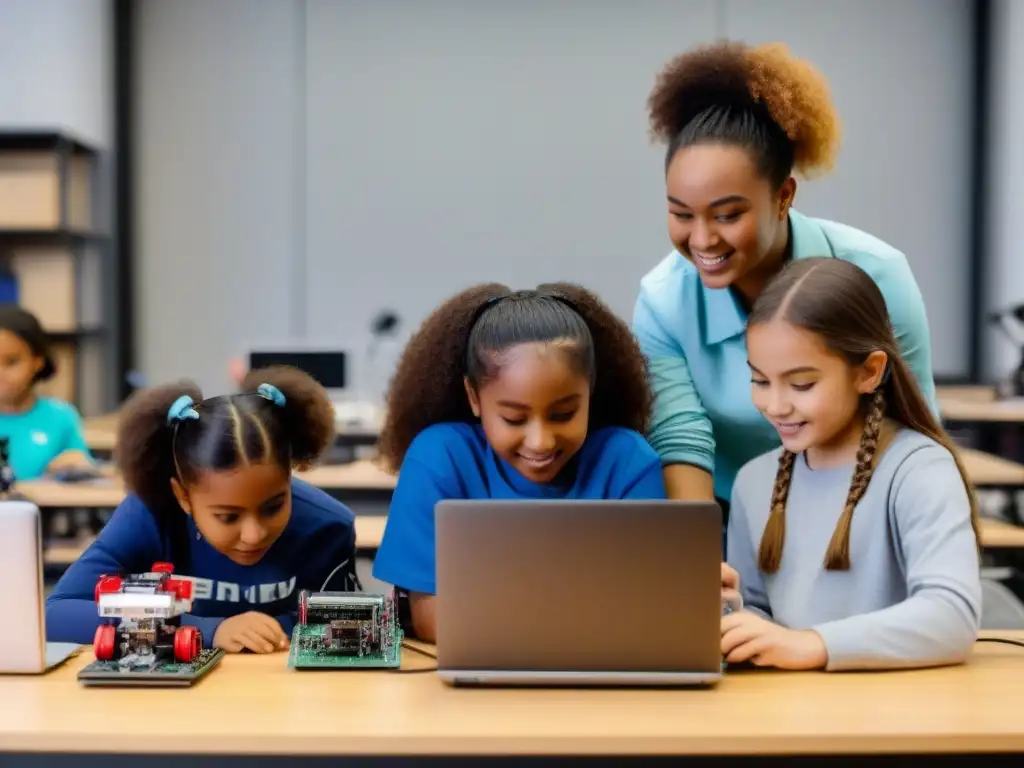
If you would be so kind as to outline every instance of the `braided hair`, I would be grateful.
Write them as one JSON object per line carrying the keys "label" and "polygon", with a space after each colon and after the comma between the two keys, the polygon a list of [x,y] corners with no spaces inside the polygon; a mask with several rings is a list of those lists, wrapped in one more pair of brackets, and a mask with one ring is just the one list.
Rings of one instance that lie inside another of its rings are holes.
{"label": "braided hair", "polygon": [[[796,260],[786,265],[755,302],[748,320],[748,328],[779,318],[818,335],[829,349],[844,356],[850,365],[862,365],[872,352],[881,351],[887,355],[887,375],[876,390],[862,398],[863,427],[854,471],[844,507],[824,557],[826,570],[843,571],[851,569],[850,536],[853,515],[868,486],[886,442],[883,430],[887,419],[929,437],[949,451],[957,464],[970,500],[972,525],[979,543],[980,535],[977,501],[955,445],[936,420],[900,352],[892,327],[883,295],[874,280],[858,266],[840,259],[822,257]],[[759,545],[759,568],[766,573],[776,573],[780,567],[785,536],[785,511],[796,455],[783,449],[776,474],[769,517]]]}

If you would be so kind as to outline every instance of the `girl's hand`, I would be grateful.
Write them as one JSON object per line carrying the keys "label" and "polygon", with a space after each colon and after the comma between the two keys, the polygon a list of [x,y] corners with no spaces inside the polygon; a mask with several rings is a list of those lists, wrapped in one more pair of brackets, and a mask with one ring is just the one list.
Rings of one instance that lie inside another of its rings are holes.
{"label": "girl's hand", "polygon": [[742,607],[742,597],[740,591],[740,581],[738,572],[726,563],[722,561],[721,565],[722,599],[723,603],[728,603],[733,605],[737,611]]}
{"label": "girl's hand", "polygon": [[727,662],[736,663],[748,661],[758,666],[792,670],[822,669],[827,663],[828,657],[827,650],[821,637],[813,630],[792,630],[769,621],[750,611],[741,611],[722,617],[722,625],[721,651]]}
{"label": "girl's hand", "polygon": [[50,461],[47,467],[47,472],[54,472],[69,468],[82,467],[90,467],[92,463],[88,455],[81,451],[77,450],[68,450],[63,452]]}
{"label": "girl's hand", "polygon": [[268,653],[288,648],[289,643],[288,638],[278,621],[269,615],[254,611],[251,611],[222,620],[214,634],[213,645],[231,653],[237,653],[246,649],[256,653]]}

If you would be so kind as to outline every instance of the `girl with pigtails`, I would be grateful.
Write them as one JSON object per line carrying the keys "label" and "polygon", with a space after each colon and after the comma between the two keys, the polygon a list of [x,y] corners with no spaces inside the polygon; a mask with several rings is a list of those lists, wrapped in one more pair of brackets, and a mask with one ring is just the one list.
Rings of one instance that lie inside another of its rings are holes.
{"label": "girl with pigtails", "polygon": [[248,372],[241,384],[241,393],[205,398],[194,383],[184,382],[138,391],[122,407],[115,459],[129,493],[92,544],[63,575],[45,604],[48,640],[91,644],[103,624],[97,613],[94,590],[101,575],[148,572],[156,562],[170,562],[176,574],[193,580],[193,610],[182,622],[197,629],[202,646],[261,653],[286,649],[297,615],[297,600],[300,590],[357,590],[354,513],[326,493],[292,476],[293,470],[310,468],[334,440],[334,411],[328,395],[314,379],[296,369],[277,367]]}
{"label": "girl with pigtails", "polygon": [[435,309],[410,341],[400,360],[388,395],[387,416],[379,444],[384,458],[399,474],[383,539],[374,563],[374,576],[397,587],[410,632],[420,639],[434,641],[435,550],[434,545],[434,506],[443,499],[590,499],[665,498],[659,458],[642,436],[651,410],[645,360],[628,326],[592,293],[576,285],[559,283],[516,293],[499,284],[478,285],[459,293]]}
{"label": "girl with pigtails", "polygon": [[737,574],[745,608],[722,618],[722,652],[727,661],[792,669],[850,670],[919,667],[960,663],[968,656],[979,632],[982,608],[980,546],[977,505],[955,446],[940,426],[898,346],[882,292],[866,271],[846,260],[822,257],[793,261],[768,283],[753,305],[745,334],[753,405],[778,436],[782,446],[753,459],[739,470],[733,491],[726,558]]}

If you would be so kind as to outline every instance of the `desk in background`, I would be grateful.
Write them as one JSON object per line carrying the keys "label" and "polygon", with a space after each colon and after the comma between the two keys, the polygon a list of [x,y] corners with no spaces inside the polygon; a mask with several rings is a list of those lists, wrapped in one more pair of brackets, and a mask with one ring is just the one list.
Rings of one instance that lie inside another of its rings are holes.
{"label": "desk in background", "polygon": [[936,390],[941,418],[949,430],[961,440],[967,439],[978,448],[989,453],[1018,460],[1024,460],[1024,398],[999,399],[996,389],[991,386],[971,386],[941,387]]}
{"label": "desk in background", "polygon": [[[110,459],[116,444],[117,429],[119,416],[117,412],[83,419],[83,433],[86,444],[95,457],[105,460]],[[379,435],[379,424],[366,427],[358,427],[339,422],[336,432],[335,449],[343,456],[353,456],[354,449],[375,446]]]}
{"label": "desk in background", "polygon": [[118,419],[118,414],[112,413],[96,417],[90,417],[83,420],[83,435],[87,446],[92,453],[99,458],[106,459],[112,454],[116,441],[116,434]]}
{"label": "desk in background", "polygon": [[[351,464],[322,466],[296,475],[328,491],[356,511],[358,545],[361,550],[373,553],[379,546],[386,520],[387,507],[397,479],[369,462],[356,462]],[[124,488],[116,478],[93,482],[66,484],[45,480],[20,482],[16,488],[45,511],[85,508],[110,510],[114,508],[123,500]],[[971,481],[979,488],[1024,489],[1024,465],[965,448],[961,455]],[[1024,550],[1024,528],[994,520],[983,520],[983,543],[986,548]],[[76,559],[87,542],[63,542],[47,547],[45,558],[48,564],[56,567],[65,566]]]}
{"label": "desk in background", "polygon": [[[356,513],[357,548],[361,551],[371,553],[379,547],[386,521],[387,507],[397,479],[369,462],[362,461],[344,465],[321,466],[307,472],[297,472],[296,476],[326,491],[342,501]],[[81,483],[61,483],[50,480],[25,481],[17,484],[17,491],[39,506],[44,515],[49,512],[83,509],[108,511],[117,507],[124,498],[125,490],[119,478],[112,477]],[[47,542],[44,552],[45,563],[52,568],[64,568],[76,559],[90,542],[86,540]]]}
{"label": "desk in background", "polygon": [[[879,673],[790,673],[761,670],[728,672],[717,688],[680,690],[596,689],[450,689],[430,672],[417,674],[383,671],[295,671],[287,668],[285,655],[232,655],[191,691],[81,688],[74,676],[90,659],[91,649],[45,676],[0,676],[0,747],[3,766],[16,765],[9,753],[47,754],[47,765],[81,765],[82,754],[135,754],[145,766],[164,766],[160,756],[197,754],[272,755],[288,766],[312,756],[430,756],[447,765],[456,756],[700,756],[758,760],[769,756],[844,755],[868,758],[882,754],[925,757],[930,763],[945,754],[1024,753],[1024,723],[1018,705],[1024,674],[1024,647],[978,643],[968,664],[958,667]],[[431,668],[435,662],[406,649],[402,665],[409,670]],[[1024,638],[1024,632],[1007,632],[997,636]]]}

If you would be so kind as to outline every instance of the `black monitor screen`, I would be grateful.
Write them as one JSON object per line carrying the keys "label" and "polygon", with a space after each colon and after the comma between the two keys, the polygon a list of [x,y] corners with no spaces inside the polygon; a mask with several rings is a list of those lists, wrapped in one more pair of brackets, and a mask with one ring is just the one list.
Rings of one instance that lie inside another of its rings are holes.
{"label": "black monitor screen", "polygon": [[277,365],[284,365],[300,369],[314,378],[326,389],[343,389],[347,386],[346,353],[340,352],[267,351],[249,353],[249,367],[253,369]]}

